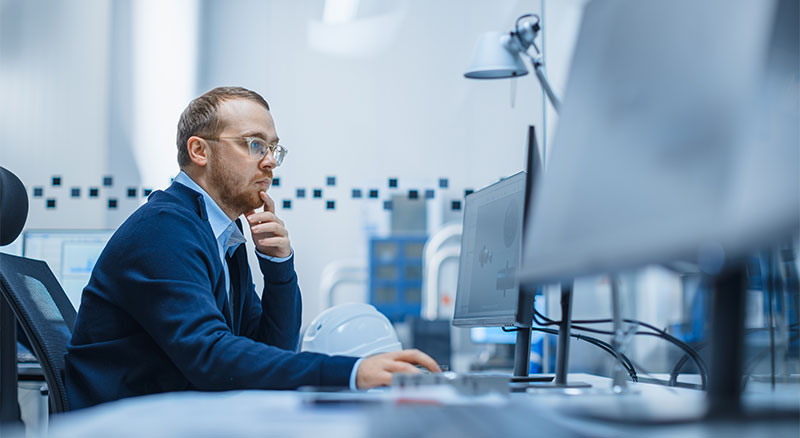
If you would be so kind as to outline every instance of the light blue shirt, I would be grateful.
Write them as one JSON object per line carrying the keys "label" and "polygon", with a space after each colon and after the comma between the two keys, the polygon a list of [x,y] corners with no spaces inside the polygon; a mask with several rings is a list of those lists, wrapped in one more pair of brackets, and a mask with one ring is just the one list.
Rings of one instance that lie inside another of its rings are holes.
{"label": "light blue shirt", "polygon": [[[228,266],[225,260],[226,255],[232,255],[239,245],[245,243],[246,239],[235,223],[224,212],[210,195],[184,172],[180,171],[178,175],[174,178],[174,182],[179,183],[201,194],[203,198],[209,223],[216,240],[220,258],[223,267],[225,284],[229,302],[233,303],[230,294],[230,283]],[[282,263],[292,258],[293,252],[287,257],[274,257],[263,254],[256,250],[256,254],[260,257],[276,263]],[[356,384],[357,369],[363,359],[362,357],[354,365],[349,381],[351,390],[357,389]],[[232,303],[228,307],[232,309]]]}

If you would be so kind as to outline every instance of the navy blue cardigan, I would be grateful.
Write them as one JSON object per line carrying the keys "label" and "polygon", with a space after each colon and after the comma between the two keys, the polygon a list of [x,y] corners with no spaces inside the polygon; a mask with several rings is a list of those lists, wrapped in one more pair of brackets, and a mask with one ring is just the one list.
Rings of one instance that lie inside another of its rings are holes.
{"label": "navy blue cardigan", "polygon": [[244,245],[240,245],[228,262],[234,301],[229,305],[216,241],[207,218],[202,195],[175,182],[165,191],[155,191],[145,204],[130,216],[115,233],[100,256],[84,291],[74,330],[65,355],[65,382],[70,407],[74,409],[131,396],[183,390],[290,389],[305,385],[326,386],[347,386],[356,358],[308,353],[295,353],[301,320],[301,299],[292,259],[278,264],[258,257],[265,284],[261,301],[255,292]]}

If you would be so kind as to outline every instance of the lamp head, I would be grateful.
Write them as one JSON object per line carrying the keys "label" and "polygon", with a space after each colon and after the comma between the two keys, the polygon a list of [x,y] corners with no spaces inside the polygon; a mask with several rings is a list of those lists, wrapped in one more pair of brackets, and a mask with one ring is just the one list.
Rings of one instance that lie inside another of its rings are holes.
{"label": "lamp head", "polygon": [[528,70],[522,60],[520,53],[522,49],[519,45],[517,39],[507,32],[486,32],[480,38],[475,47],[471,64],[464,76],[473,79],[501,79],[527,75]]}

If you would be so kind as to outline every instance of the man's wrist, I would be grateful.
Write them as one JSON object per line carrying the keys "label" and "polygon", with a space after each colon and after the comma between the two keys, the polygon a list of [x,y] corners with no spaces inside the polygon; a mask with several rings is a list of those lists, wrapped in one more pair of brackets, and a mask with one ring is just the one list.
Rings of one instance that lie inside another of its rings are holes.
{"label": "man's wrist", "polygon": [[362,357],[357,360],[354,365],[352,369],[349,382],[349,386],[351,390],[358,390],[357,385],[357,375],[359,366],[363,360],[364,358]]}
{"label": "man's wrist", "polygon": [[256,254],[260,257],[275,263],[281,263],[287,261],[293,257],[293,248],[290,252],[289,256],[285,257],[280,257],[270,256],[265,254],[261,252],[256,248]]}

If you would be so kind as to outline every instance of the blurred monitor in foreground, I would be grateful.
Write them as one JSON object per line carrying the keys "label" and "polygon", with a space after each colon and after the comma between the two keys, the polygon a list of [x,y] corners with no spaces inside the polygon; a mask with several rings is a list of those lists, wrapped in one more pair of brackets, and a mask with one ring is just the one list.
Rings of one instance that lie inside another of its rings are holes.
{"label": "blurred monitor in foreground", "polygon": [[[587,4],[573,60],[548,169],[532,197],[532,216],[525,233],[523,282],[541,283],[679,259],[697,261],[710,273],[724,261],[797,234],[800,227],[800,154],[798,122],[798,41],[797,14],[776,14],[778,1],[724,0],[705,1],[611,0]],[[790,24],[776,27],[776,17]]]}
{"label": "blurred monitor in foreground", "polygon": [[100,254],[113,233],[113,230],[47,231],[40,231],[26,231],[23,236],[23,256],[29,258],[45,261],[49,266],[77,311],[79,306],[83,288],[87,285],[93,268]]}
{"label": "blurred monitor in foreground", "polygon": [[521,256],[522,230],[526,177],[523,171],[469,195],[465,199],[464,220],[459,261],[459,270],[453,326],[491,326],[514,325],[517,313],[518,287],[517,279]]}

